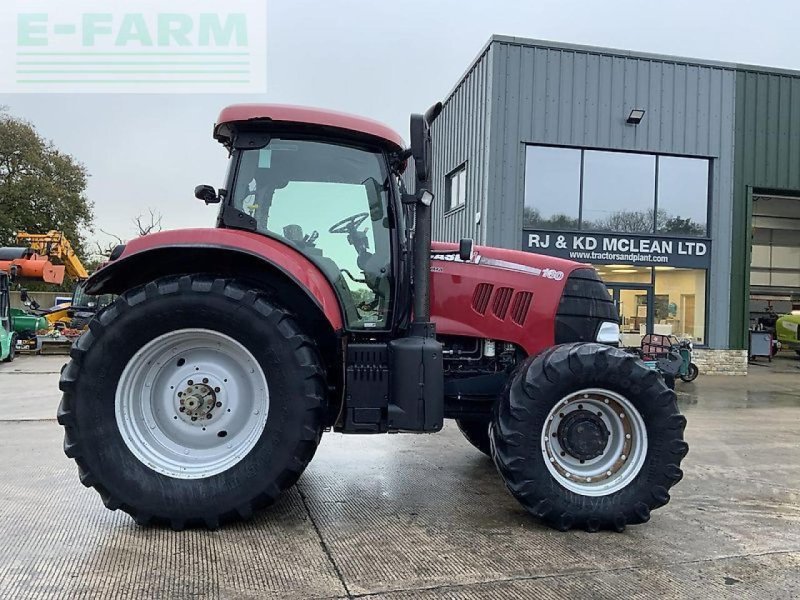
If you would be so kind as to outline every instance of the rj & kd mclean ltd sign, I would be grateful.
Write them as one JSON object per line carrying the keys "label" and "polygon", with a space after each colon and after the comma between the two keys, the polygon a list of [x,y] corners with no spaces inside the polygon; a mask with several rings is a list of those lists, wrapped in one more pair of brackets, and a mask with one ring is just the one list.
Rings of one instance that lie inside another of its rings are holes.
{"label": "rj & kd mclean ltd sign", "polygon": [[690,268],[708,268],[710,264],[711,241],[707,239],[647,236],[630,234],[600,233],[537,231],[525,230],[523,234],[523,250],[583,262],[606,264],[622,263],[640,266],[666,266]]}

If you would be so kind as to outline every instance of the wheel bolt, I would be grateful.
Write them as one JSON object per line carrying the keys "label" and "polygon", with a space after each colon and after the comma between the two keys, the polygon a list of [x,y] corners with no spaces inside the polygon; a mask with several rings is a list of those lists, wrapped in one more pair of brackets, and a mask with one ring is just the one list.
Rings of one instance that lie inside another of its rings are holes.
{"label": "wheel bolt", "polygon": [[208,413],[206,416],[207,419],[211,419],[213,416],[213,414],[212,413]]}
{"label": "wheel bolt", "polygon": [[216,401],[216,407],[221,407],[222,405],[222,403],[218,401],[217,403]]}
{"label": "wheel bolt", "polygon": [[197,419],[197,417],[193,416],[191,418],[192,421],[196,421]]}
{"label": "wheel bolt", "polygon": [[209,380],[207,379],[209,378],[203,378],[202,382],[203,384],[207,384]]}
{"label": "wheel bolt", "polygon": [[179,409],[180,412],[185,412],[185,407],[183,406],[182,405]]}
{"label": "wheel bolt", "polygon": [[184,392],[178,392],[177,395],[178,397],[182,397],[183,393]]}
{"label": "wheel bolt", "polygon": [[215,387],[214,390],[217,394],[218,393],[221,391],[221,388],[219,387]]}
{"label": "wheel bolt", "polygon": [[193,381],[191,380],[190,379],[187,383],[189,384],[187,385],[193,385]]}

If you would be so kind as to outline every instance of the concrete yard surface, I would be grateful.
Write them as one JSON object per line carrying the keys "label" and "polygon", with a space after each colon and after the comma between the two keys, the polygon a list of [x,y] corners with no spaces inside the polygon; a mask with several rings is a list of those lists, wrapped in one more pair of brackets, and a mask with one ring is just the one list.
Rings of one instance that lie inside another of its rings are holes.
{"label": "concrete yard surface", "polygon": [[0,435],[3,459],[0,469],[0,598],[335,598],[364,597],[389,599],[480,598],[800,598],[800,377],[795,373],[753,368],[747,377],[701,376],[694,384],[679,384],[679,401],[688,421],[686,436],[692,450],[684,461],[685,479],[672,490],[672,501],[643,525],[630,527],[623,533],[556,532],[539,524],[507,493],[490,460],[471,447],[452,424],[438,435],[347,436],[326,434],[313,462],[295,487],[251,521],[214,531],[194,530],[179,532],[138,526],[124,513],[107,511],[97,493],[80,485],[75,465],[62,454],[62,430],[55,421],[58,373],[66,357],[21,357],[12,364],[0,366]]}

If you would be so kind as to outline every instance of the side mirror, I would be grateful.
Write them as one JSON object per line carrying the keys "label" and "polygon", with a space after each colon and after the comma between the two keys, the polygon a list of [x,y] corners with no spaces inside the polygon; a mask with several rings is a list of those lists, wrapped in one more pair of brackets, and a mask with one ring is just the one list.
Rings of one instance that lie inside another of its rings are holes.
{"label": "side mirror", "polygon": [[215,188],[209,185],[200,185],[195,188],[195,198],[202,200],[207,204],[214,204],[220,202],[220,198],[217,194]]}
{"label": "side mirror", "polygon": [[460,240],[459,245],[459,257],[461,261],[468,262],[472,260],[473,251],[474,247],[474,243],[473,239],[467,238]]}
{"label": "side mirror", "polygon": [[411,151],[415,166],[415,174],[418,182],[427,182],[431,175],[430,135],[428,126],[423,115],[416,114],[412,114],[410,120],[410,131]]}

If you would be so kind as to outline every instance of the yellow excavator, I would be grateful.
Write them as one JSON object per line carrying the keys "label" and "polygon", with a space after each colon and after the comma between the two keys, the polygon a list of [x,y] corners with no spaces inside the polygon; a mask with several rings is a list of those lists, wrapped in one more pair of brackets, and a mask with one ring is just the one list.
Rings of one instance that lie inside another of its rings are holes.
{"label": "yellow excavator", "polygon": [[44,234],[33,234],[22,232],[17,232],[17,242],[36,254],[51,259],[57,259],[64,266],[66,274],[75,280],[80,281],[88,279],[89,274],[75,252],[70,242],[60,231],[50,231]]}

